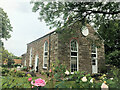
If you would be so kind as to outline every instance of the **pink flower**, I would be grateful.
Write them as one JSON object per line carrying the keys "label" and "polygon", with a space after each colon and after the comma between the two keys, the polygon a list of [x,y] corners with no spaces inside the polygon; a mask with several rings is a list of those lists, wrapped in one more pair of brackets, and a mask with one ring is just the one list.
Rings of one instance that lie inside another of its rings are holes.
{"label": "pink flower", "polygon": [[32,78],[28,78],[29,83],[31,80],[32,82]]}
{"label": "pink flower", "polygon": [[50,72],[52,72],[51,68],[49,71]]}
{"label": "pink flower", "polygon": [[34,88],[34,86],[31,87]]}
{"label": "pink flower", "polygon": [[45,86],[46,85],[45,81],[40,78],[38,79],[36,79],[34,84],[32,80],[31,84],[33,85],[36,86]]}

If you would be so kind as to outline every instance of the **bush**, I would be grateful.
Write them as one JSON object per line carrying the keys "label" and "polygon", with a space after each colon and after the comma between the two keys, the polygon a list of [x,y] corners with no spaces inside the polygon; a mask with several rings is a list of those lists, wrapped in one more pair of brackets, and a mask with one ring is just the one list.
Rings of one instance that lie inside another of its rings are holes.
{"label": "bush", "polygon": [[22,71],[28,71],[28,70],[27,66],[23,66],[25,67],[21,68]]}
{"label": "bush", "polygon": [[[49,72],[49,74],[50,76],[54,76],[56,80],[58,80],[59,82],[60,78],[64,78],[65,76],[66,67],[63,63],[62,65],[59,60],[55,60],[57,61],[54,63],[53,62],[51,68],[51,72]],[[51,74],[52,74],[53,75],[51,75]]]}
{"label": "bush", "polygon": [[2,88],[31,88],[31,86],[28,81],[27,79],[29,78],[25,77],[24,78],[22,77],[23,78],[13,77],[8,76],[6,77],[2,77]]}
{"label": "bush", "polygon": [[116,50],[117,51],[114,51],[105,57],[107,58],[107,63],[117,67],[120,68],[120,51]]}
{"label": "bush", "polygon": [[17,77],[24,77],[25,75],[25,73],[21,71],[16,71],[18,70],[14,69],[9,71],[8,76]]}
{"label": "bush", "polygon": [[9,68],[2,68],[2,76],[7,76],[7,74],[8,74],[10,70],[7,69]]}

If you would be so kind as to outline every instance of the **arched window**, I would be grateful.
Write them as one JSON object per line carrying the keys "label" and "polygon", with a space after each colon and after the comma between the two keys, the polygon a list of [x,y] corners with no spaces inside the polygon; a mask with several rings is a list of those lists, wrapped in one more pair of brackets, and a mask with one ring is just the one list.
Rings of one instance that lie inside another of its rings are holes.
{"label": "arched window", "polygon": [[43,68],[47,68],[48,62],[48,43],[49,42],[45,41],[44,46],[43,59]]}
{"label": "arched window", "polygon": [[72,74],[74,71],[78,71],[78,44],[76,40],[74,39],[72,40],[71,41],[71,63],[70,61],[71,65],[71,67],[70,65],[71,69]]}
{"label": "arched window", "polygon": [[32,47],[30,50],[30,60],[29,65],[31,68],[32,64]]}

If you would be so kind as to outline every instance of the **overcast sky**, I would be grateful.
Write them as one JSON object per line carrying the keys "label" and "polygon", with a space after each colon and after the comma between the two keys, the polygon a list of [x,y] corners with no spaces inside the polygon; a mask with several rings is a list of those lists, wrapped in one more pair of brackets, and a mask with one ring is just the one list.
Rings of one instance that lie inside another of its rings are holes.
{"label": "overcast sky", "polygon": [[30,0],[0,0],[0,7],[4,9],[4,10],[7,14],[10,20],[11,24],[13,28],[13,32],[11,34],[12,37],[6,41],[4,41],[4,45],[7,50],[17,56],[22,56],[20,55],[26,53],[27,49],[27,43],[28,43],[44,35],[49,32],[50,32],[52,31],[48,29],[50,28],[43,22],[40,22],[38,19],[39,14],[37,13],[32,12],[32,5],[30,4]]}

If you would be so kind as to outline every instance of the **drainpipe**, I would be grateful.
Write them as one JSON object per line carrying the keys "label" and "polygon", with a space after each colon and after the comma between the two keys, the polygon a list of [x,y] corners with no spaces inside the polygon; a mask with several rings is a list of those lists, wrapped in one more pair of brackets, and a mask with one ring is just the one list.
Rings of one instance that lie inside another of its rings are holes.
{"label": "drainpipe", "polygon": [[50,54],[51,42],[50,43],[51,40],[50,35],[52,34],[49,34],[49,56],[48,67],[48,71],[50,68]]}

